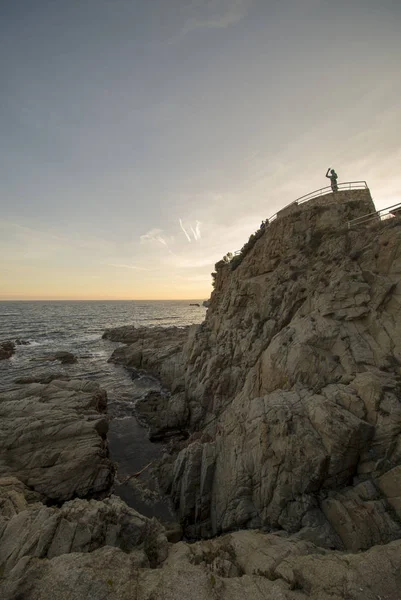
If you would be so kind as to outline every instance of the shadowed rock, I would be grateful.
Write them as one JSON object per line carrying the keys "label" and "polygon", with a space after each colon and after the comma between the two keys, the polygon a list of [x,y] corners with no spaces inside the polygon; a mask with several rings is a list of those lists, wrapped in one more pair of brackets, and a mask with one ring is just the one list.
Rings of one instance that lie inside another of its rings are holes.
{"label": "shadowed rock", "polygon": [[9,341],[5,341],[0,343],[0,360],[2,360],[10,358],[15,352],[15,345],[13,342]]}
{"label": "shadowed rock", "polygon": [[77,496],[81,497],[102,495],[110,489],[114,474],[114,468],[108,457],[107,442],[105,438],[108,422],[105,412],[107,407],[107,395],[96,383],[76,380],[72,381],[56,380],[47,385],[37,383],[24,386],[23,388],[0,394],[0,476],[15,476],[28,486],[49,500],[61,502]]}

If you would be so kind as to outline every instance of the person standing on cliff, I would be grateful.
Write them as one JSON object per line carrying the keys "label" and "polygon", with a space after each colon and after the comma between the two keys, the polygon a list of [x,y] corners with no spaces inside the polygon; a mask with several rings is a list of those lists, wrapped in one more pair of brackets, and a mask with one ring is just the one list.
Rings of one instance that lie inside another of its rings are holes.
{"label": "person standing on cliff", "polygon": [[[338,177],[334,169],[330,169],[330,167],[329,167],[326,173],[326,177],[330,179],[331,181],[331,187],[333,192],[337,192],[338,191],[338,187],[337,182]],[[329,176],[329,172],[331,173]]]}

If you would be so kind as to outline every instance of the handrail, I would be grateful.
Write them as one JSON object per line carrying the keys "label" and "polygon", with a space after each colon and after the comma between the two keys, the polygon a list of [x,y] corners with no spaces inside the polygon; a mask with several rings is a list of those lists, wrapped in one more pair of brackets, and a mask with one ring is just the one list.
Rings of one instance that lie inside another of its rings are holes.
{"label": "handrail", "polygon": [[[382,209],[378,211],[367,214],[356,218],[348,222],[348,229],[351,229],[352,226],[363,224],[372,220],[374,220],[377,216],[379,221],[384,220],[385,217],[391,215],[391,209],[396,209],[401,212],[401,202]],[[391,216],[395,216],[394,214]]]}
{"label": "handrail", "polygon": [[[280,212],[293,205],[298,205],[308,201],[322,196],[332,191],[331,185],[326,187],[318,189],[310,193],[300,197],[295,200],[282,208],[270,217],[265,221],[265,227],[266,227],[275,220]],[[337,184],[338,191],[358,189],[368,189],[367,181],[362,180],[360,181],[343,182]],[[241,249],[234,252],[234,256],[235,256],[241,253]]]}
{"label": "handrail", "polygon": [[[295,204],[299,205],[312,199],[319,197],[328,193],[332,190],[331,186],[327,186],[323,188],[320,188],[310,193],[300,197],[294,201],[282,208],[273,215],[268,220],[269,223],[277,218],[277,214],[283,210]],[[338,184],[338,190],[355,189],[368,189],[366,181],[352,181],[350,182],[343,182]]]}

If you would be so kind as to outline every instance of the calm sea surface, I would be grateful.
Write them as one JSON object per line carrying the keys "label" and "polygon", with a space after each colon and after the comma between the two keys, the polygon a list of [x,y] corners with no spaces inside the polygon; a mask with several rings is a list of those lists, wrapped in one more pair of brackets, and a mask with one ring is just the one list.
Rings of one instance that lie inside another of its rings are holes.
{"label": "calm sea surface", "polygon": [[[182,326],[203,322],[206,311],[201,300],[187,301],[70,301],[0,302],[0,341],[20,339],[28,341],[29,345],[17,346],[15,355],[11,359],[0,361],[0,392],[16,388],[15,378],[52,373],[63,374],[71,378],[81,378],[95,380],[108,392],[108,412],[112,418],[108,437],[111,457],[118,465],[118,476],[119,480],[137,471],[160,455],[160,445],[149,443],[146,430],[138,424],[133,413],[136,400],[149,390],[159,388],[158,382],[150,377],[132,379],[128,369],[106,362],[118,344],[100,338],[106,328],[132,324],[136,326]],[[161,505],[144,506],[130,486],[116,486],[116,492],[132,506],[144,514],[170,518]],[[77,364],[67,365],[40,360],[45,356],[60,350],[74,353],[78,360]],[[190,306],[190,302],[198,302],[201,306]]]}

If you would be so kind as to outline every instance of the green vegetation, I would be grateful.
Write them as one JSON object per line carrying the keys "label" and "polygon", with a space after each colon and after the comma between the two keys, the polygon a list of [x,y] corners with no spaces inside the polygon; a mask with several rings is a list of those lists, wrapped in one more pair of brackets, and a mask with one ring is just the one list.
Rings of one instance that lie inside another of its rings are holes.
{"label": "green vegetation", "polygon": [[238,253],[234,254],[229,252],[219,261],[215,265],[216,272],[211,273],[213,279],[212,283],[213,287],[215,287],[217,271],[226,265],[230,265],[232,271],[234,271],[241,263],[244,258],[254,246],[256,242],[264,233],[268,223],[267,221],[262,221],[260,228],[254,233],[250,236],[248,240],[241,249]]}

